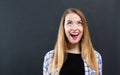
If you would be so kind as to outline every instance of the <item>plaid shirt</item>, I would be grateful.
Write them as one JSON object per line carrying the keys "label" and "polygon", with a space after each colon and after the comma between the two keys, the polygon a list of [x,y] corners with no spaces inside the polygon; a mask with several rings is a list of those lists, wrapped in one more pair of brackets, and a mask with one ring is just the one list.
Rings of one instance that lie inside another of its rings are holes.
{"label": "plaid shirt", "polygon": [[[51,73],[49,69],[50,64],[52,61],[52,56],[54,52],[54,50],[49,51],[46,55],[45,54],[43,65],[43,75],[51,75]],[[98,65],[98,67],[99,75],[102,75],[102,62],[101,55],[96,51],[95,51],[97,59]],[[95,71],[90,68],[86,63],[84,59],[83,58],[84,62],[85,75],[95,75]],[[58,75],[57,69],[55,69],[55,75]]]}

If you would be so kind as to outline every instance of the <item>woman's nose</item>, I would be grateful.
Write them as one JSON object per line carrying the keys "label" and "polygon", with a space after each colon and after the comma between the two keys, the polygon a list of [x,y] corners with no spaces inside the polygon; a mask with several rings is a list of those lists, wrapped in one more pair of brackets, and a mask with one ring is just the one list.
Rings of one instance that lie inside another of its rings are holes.
{"label": "woman's nose", "polygon": [[78,25],[76,24],[74,24],[72,28],[73,30],[77,30],[78,29]]}

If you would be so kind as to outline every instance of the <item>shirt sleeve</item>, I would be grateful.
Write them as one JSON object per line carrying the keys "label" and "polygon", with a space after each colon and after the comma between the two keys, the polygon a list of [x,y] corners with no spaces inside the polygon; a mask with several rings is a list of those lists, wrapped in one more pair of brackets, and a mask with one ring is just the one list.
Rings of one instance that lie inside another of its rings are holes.
{"label": "shirt sleeve", "polygon": [[99,72],[98,71],[99,75],[102,75],[102,58],[100,53],[96,51],[97,60],[98,64],[98,70]]}
{"label": "shirt sleeve", "polygon": [[49,71],[48,71],[50,64],[50,63],[52,59],[53,51],[52,49],[51,51],[47,52],[45,56],[44,55],[43,68],[43,75],[49,75]]}

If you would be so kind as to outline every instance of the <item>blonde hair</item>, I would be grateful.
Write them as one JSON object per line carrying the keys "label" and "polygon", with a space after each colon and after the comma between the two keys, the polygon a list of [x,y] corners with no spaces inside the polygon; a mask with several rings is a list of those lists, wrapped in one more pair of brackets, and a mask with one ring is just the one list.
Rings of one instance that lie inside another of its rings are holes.
{"label": "blonde hair", "polygon": [[68,46],[67,41],[64,30],[64,23],[66,15],[70,13],[74,13],[78,15],[79,15],[82,20],[83,29],[84,31],[83,30],[83,35],[80,42],[80,47],[82,58],[86,59],[85,60],[85,61],[90,68],[96,71],[96,75],[98,75],[98,66],[95,53],[94,50],[90,37],[87,24],[84,14],[78,9],[72,8],[70,8],[66,10],[63,15],[61,19],[60,25],[59,28],[58,35],[54,50],[53,60],[51,64],[52,74],[53,75],[54,75],[55,71],[55,69],[57,66],[58,74],[59,75],[61,69],[65,58],[65,50],[66,50]]}

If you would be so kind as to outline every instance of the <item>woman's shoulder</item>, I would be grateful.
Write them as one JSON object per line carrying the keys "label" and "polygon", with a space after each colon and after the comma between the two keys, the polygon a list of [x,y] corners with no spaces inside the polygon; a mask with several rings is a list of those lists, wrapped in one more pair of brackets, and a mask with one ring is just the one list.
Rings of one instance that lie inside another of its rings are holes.
{"label": "woman's shoulder", "polygon": [[53,54],[54,54],[54,50],[51,50],[47,52],[44,57],[46,60],[52,58]]}
{"label": "woman's shoulder", "polygon": [[45,55],[45,56],[52,55],[53,55],[54,51],[55,50],[52,50],[48,51]]}
{"label": "woman's shoulder", "polygon": [[99,52],[95,50],[95,53],[97,58],[101,58],[101,54]]}

